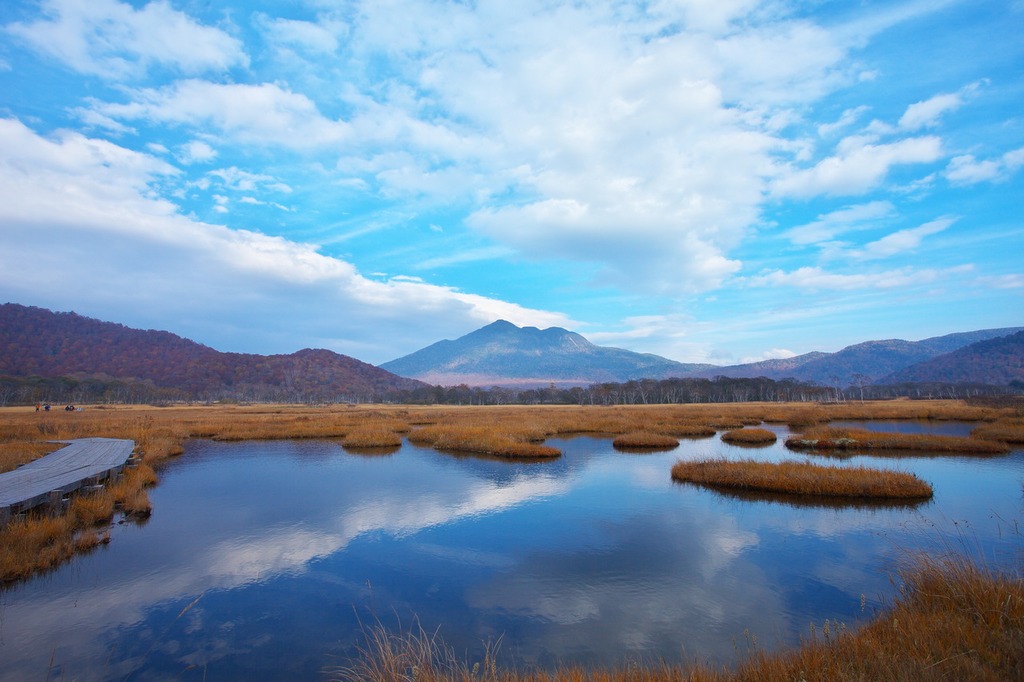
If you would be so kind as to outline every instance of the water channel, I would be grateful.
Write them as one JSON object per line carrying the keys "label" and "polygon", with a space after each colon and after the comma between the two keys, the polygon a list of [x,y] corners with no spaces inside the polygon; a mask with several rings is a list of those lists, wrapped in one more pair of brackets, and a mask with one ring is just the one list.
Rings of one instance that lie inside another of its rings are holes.
{"label": "water channel", "polygon": [[[811,457],[814,461],[894,468],[913,472],[934,484],[935,498],[923,504],[829,506],[730,496],[670,481],[670,469],[675,460],[720,455],[768,460],[806,458],[783,448],[786,427],[772,426],[782,437],[776,446],[753,449],[726,445],[717,438],[686,440],[672,452],[633,454],[617,452],[608,438],[580,437],[548,441],[565,452],[558,461],[527,463],[451,455],[406,444],[391,454],[355,454],[330,441],[189,442],[184,455],[162,470],[160,485],[149,492],[155,511],[147,524],[115,526],[111,543],[46,575],[0,592],[0,680],[322,679],[352,658],[370,625],[436,632],[462,657],[477,659],[487,642],[500,642],[500,661],[508,666],[549,668],[561,663],[614,666],[643,660],[734,662],[753,645],[768,650],[792,646],[827,618],[854,626],[870,618],[894,593],[891,577],[915,551],[974,551],[996,566],[1021,562],[1024,449],[1000,457]],[[897,428],[947,433],[970,425],[904,423]]]}

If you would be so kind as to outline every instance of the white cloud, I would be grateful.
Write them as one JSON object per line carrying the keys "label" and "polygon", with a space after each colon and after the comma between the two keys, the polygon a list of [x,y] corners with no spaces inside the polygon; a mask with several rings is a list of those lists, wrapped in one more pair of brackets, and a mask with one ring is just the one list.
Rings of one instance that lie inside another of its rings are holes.
{"label": "white cloud", "polygon": [[780,196],[807,197],[819,195],[846,196],[866,193],[880,185],[894,165],[932,162],[941,157],[941,142],[938,137],[926,136],[900,140],[896,142],[876,144],[863,137],[847,138],[839,145],[838,154],[824,159],[811,168],[798,170],[782,176],[774,183],[773,192]]}
{"label": "white cloud", "polygon": [[956,93],[939,94],[927,100],[915,103],[909,106],[901,117],[898,123],[900,128],[911,131],[936,126],[944,113],[957,109],[980,88],[981,82],[970,84]]}
{"label": "white cloud", "polygon": [[[156,158],[72,133],[45,140],[16,120],[0,118],[0,217],[6,246],[0,253],[0,297],[43,306],[59,300],[58,310],[69,307],[131,324],[141,324],[139,310],[160,311],[145,326],[183,324],[174,330],[190,336],[186,320],[197,324],[202,333],[190,335],[205,343],[212,327],[225,335],[218,345],[229,344],[225,350],[292,352],[296,343],[321,345],[368,360],[381,362],[420,348],[422,340],[455,328],[467,331],[502,317],[521,325],[572,326],[567,317],[445,287],[395,278],[380,283],[361,276],[350,263],[321,254],[316,247],[250,231],[198,222],[178,214],[176,205],[151,197],[150,185],[179,171]],[[264,326],[265,319],[274,319],[273,331]],[[216,205],[227,206],[227,196]]]}
{"label": "white cloud", "polygon": [[831,241],[839,235],[855,230],[868,229],[895,215],[895,207],[888,201],[874,201],[868,203],[851,206],[819,216],[815,221],[789,229],[783,234],[795,244],[804,245]]}
{"label": "white cloud", "polygon": [[1024,147],[1010,151],[1004,154],[1002,158],[1003,162],[1008,169],[1012,171],[1024,166]]}
{"label": "white cloud", "polygon": [[504,258],[512,254],[511,250],[505,247],[481,247],[481,248],[461,250],[447,255],[426,259],[416,264],[416,269],[427,270],[447,267],[460,264]]}
{"label": "white cloud", "polygon": [[159,89],[143,89],[130,92],[135,101],[126,104],[94,103],[94,111],[117,120],[139,120],[156,123],[186,126],[218,133],[244,144],[257,144],[303,149],[339,144],[351,136],[347,123],[328,119],[319,112],[315,103],[305,95],[293,92],[277,84],[218,84],[190,78]]}
{"label": "white cloud", "polygon": [[243,192],[250,192],[258,190],[274,191],[280,193],[292,193],[292,188],[269,175],[252,173],[233,166],[226,168],[216,169],[206,173],[207,178],[214,178],[219,184],[228,189]]}
{"label": "white cloud", "polygon": [[583,334],[592,342],[598,345],[626,348],[634,351],[652,353],[682,362],[718,364],[713,352],[706,344],[694,340],[701,330],[701,326],[692,316],[681,313],[669,313],[661,315],[630,316],[621,321],[621,329]]}
{"label": "white cloud", "polygon": [[735,21],[742,18],[757,6],[757,0],[654,0],[648,8],[651,13],[668,23],[681,22],[689,29],[714,33],[722,33]]}
{"label": "white cloud", "polygon": [[842,291],[876,289],[890,289],[905,288],[935,282],[946,276],[963,273],[969,266],[941,270],[937,269],[915,269],[908,267],[867,273],[845,274],[828,272],[817,266],[807,266],[788,272],[776,270],[749,278],[746,282],[752,286],[792,287],[812,291],[833,290]]}
{"label": "white cloud", "polygon": [[868,243],[861,249],[856,250],[851,253],[854,257],[867,260],[885,258],[902,255],[917,248],[925,237],[941,232],[947,229],[955,222],[955,218],[948,217],[935,220],[914,228],[909,228],[892,233],[878,240]]}
{"label": "white cloud", "polygon": [[774,153],[789,146],[778,131],[795,116],[790,107],[810,101],[847,79],[844,47],[827,31],[808,22],[779,19],[750,1],[711,3],[655,3],[644,7],[524,4],[433,7],[368,5],[352,27],[351,46],[359,58],[385,55],[399,76],[375,88],[373,101],[346,96],[356,110],[349,121],[358,140],[403,140],[402,150],[345,156],[337,168],[349,175],[371,176],[386,197],[419,196],[449,202],[470,190],[477,207],[466,223],[490,238],[536,259],[562,258],[596,264],[601,283],[676,295],[716,287],[740,267],[729,254],[759,217],[766,181],[775,171]]}
{"label": "white cloud", "polygon": [[338,33],[344,34],[348,31],[346,25],[336,22],[326,22],[326,25],[319,23],[272,17],[258,12],[254,17],[257,24],[272,41],[285,45],[297,47],[312,53],[327,54],[335,52],[339,48]]}
{"label": "white cloud", "polygon": [[183,73],[194,74],[212,70],[221,71],[237,66],[248,66],[248,59],[239,40],[216,28],[200,25],[187,15],[173,8],[169,2],[157,0],[138,9],[116,0],[44,0],[42,9],[47,18],[29,23],[20,22],[7,25],[4,30],[22,39],[38,51],[50,55],[78,72],[112,78],[122,78],[141,75],[144,70],[153,65],[173,68]]}
{"label": "white cloud", "polygon": [[747,364],[765,361],[775,359],[785,359],[795,357],[797,354],[787,349],[772,348],[758,355],[754,356],[748,356],[741,359],[738,364]]}
{"label": "white cloud", "polygon": [[211,161],[217,157],[217,152],[208,144],[199,140],[193,140],[179,147],[177,158],[184,164],[189,165],[196,163],[203,163]]}
{"label": "white cloud", "polygon": [[1015,273],[1006,275],[992,276],[981,276],[977,279],[980,283],[986,286],[999,289],[1020,289],[1024,288],[1024,273]]}
{"label": "white cloud", "polygon": [[819,136],[826,137],[842,129],[847,128],[852,125],[865,113],[870,109],[867,105],[864,105],[845,110],[837,121],[833,123],[821,124],[818,127]]}
{"label": "white cloud", "polygon": [[1024,147],[1006,153],[999,159],[979,160],[973,155],[969,154],[956,156],[951,159],[944,172],[945,178],[955,185],[969,185],[984,182],[999,182],[1006,181],[1012,173],[1024,164]]}

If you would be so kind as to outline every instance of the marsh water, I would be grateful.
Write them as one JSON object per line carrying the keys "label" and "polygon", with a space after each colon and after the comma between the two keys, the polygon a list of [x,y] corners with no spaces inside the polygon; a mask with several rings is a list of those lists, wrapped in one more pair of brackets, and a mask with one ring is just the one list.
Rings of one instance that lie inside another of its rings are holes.
{"label": "marsh water", "polygon": [[[461,657],[478,661],[487,642],[497,643],[503,665],[550,668],[560,663],[613,666],[639,661],[733,663],[752,647],[769,650],[792,646],[827,619],[857,626],[895,594],[892,579],[899,565],[919,550],[981,553],[991,565],[1020,562],[1024,450],[997,457],[857,457],[814,461],[893,468],[914,472],[935,486],[934,500],[911,506],[798,504],[778,499],[734,497],[670,481],[670,467],[677,459],[719,455],[768,460],[805,458],[778,445],[756,449],[732,447],[715,438],[685,441],[673,451],[647,454],[618,453],[607,438],[579,437],[548,441],[565,452],[559,460],[529,463],[453,455],[407,445],[389,454],[355,454],[330,441],[189,442],[184,455],[162,470],[160,485],[149,492],[155,511],[147,524],[114,526],[111,543],[44,576],[0,592],[0,680],[88,679],[323,679],[355,655],[372,625],[437,633]],[[970,425],[901,422],[890,428],[963,433]]]}

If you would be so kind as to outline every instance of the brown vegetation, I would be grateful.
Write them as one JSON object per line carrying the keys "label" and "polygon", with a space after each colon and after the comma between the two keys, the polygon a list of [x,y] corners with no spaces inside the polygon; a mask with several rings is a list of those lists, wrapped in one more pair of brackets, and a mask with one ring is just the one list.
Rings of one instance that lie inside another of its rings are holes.
{"label": "brown vegetation", "polygon": [[971,434],[972,438],[999,441],[1012,444],[1024,444],[1024,418],[1017,417],[1001,419],[992,423],[983,425],[972,430]]}
{"label": "brown vegetation", "polygon": [[844,429],[824,427],[817,427],[806,431],[801,435],[792,437],[786,440],[786,447],[796,450],[820,450],[925,451],[929,453],[998,454],[1008,453],[1009,449],[1005,443],[970,437],[941,436],[926,434],[906,434],[877,432],[858,429]]}
{"label": "brown vegetation", "polygon": [[342,439],[342,445],[347,448],[388,448],[397,447],[402,444],[402,437],[392,429],[375,424],[355,428],[347,433]]}
{"label": "brown vegetation", "polygon": [[751,460],[733,461],[723,459],[694,461],[680,461],[673,466],[671,473],[674,480],[699,484],[719,488],[826,497],[904,499],[924,499],[932,497],[933,491],[930,485],[909,473],[858,467],[823,466],[806,462],[787,461],[779,463],[761,462]]}
{"label": "brown vegetation", "polygon": [[60,448],[63,444],[44,442],[25,442],[10,443],[0,443],[0,473],[13,470]]}
{"label": "brown vegetation", "polygon": [[490,425],[445,423],[425,426],[410,433],[409,440],[417,444],[428,445],[438,450],[473,453],[512,458],[554,458],[561,456],[561,451],[556,448],[543,445],[538,442],[543,440],[543,434],[531,428],[515,424]]}
{"label": "brown vegetation", "polygon": [[461,661],[438,637],[422,631],[394,635],[378,626],[367,633],[367,642],[357,662],[329,673],[337,680],[367,682],[413,681],[418,682],[743,682],[792,682],[798,680],[833,680],[837,681],[890,680],[901,682],[936,679],[951,680],[1018,680],[1024,667],[1024,576],[997,574],[963,560],[936,561],[925,559],[902,574],[902,585],[894,604],[858,631],[850,631],[843,623],[827,621],[794,650],[770,653],[755,649],[748,659],[732,670],[699,664],[686,668],[665,664],[635,665],[615,670],[595,670],[567,666],[551,672],[503,670],[496,665],[494,647],[489,647],[483,661],[472,665]]}
{"label": "brown vegetation", "polygon": [[767,429],[755,428],[747,428],[728,431],[721,436],[721,440],[728,443],[743,445],[768,445],[777,442],[777,434]]}
{"label": "brown vegetation", "polygon": [[613,445],[615,448],[631,450],[662,450],[673,449],[679,446],[679,441],[674,437],[665,435],[647,432],[631,432],[633,433],[624,434],[617,436],[613,439]]}

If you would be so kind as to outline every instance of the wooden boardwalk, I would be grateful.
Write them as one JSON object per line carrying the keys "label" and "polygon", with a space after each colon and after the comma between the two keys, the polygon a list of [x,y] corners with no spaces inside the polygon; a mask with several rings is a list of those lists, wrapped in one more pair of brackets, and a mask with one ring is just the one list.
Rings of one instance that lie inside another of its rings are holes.
{"label": "wooden boardwalk", "polygon": [[0,474],[0,521],[12,514],[43,504],[59,503],[65,494],[76,490],[85,485],[94,485],[123,469],[135,446],[134,441],[108,438],[85,438],[72,441],[65,447],[7,473]]}

